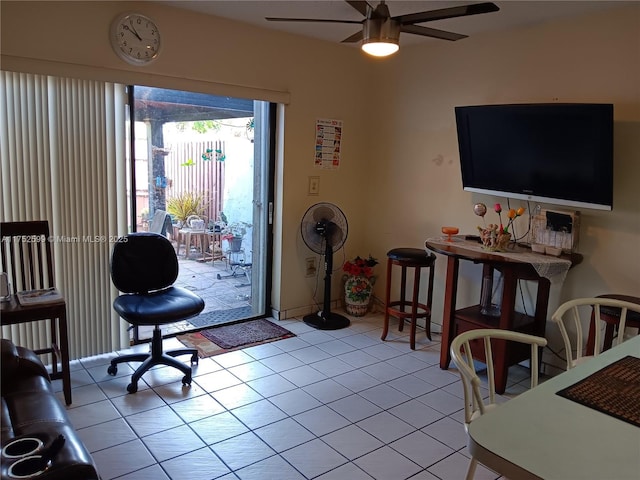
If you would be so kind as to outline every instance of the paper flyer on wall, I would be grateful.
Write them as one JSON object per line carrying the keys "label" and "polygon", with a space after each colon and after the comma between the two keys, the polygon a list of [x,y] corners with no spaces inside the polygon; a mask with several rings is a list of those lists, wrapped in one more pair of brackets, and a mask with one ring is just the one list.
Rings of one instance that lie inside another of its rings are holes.
{"label": "paper flyer on wall", "polygon": [[316,132],[315,155],[314,166],[321,168],[336,169],[340,166],[341,156],[341,145],[343,129],[342,120],[318,119],[316,125]]}

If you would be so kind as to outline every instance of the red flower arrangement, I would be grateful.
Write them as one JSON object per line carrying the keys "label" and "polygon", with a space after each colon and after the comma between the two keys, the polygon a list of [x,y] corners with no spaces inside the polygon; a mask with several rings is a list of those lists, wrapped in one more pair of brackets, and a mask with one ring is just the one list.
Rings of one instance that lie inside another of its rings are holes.
{"label": "red flower arrangement", "polygon": [[352,261],[346,261],[343,266],[343,270],[347,275],[356,276],[360,276],[370,278],[374,275],[373,271],[373,267],[378,264],[378,261],[370,255],[368,258],[362,258],[358,256]]}

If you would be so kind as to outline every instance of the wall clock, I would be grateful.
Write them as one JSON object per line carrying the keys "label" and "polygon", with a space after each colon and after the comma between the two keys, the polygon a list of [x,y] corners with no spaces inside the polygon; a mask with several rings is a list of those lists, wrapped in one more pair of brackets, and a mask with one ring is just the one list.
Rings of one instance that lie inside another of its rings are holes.
{"label": "wall clock", "polygon": [[155,22],[148,17],[144,15],[136,13],[124,13],[115,18],[111,26],[111,44],[116,54],[122,59],[130,64],[139,66],[148,64],[156,60],[160,52],[161,44],[161,38],[159,30]]}

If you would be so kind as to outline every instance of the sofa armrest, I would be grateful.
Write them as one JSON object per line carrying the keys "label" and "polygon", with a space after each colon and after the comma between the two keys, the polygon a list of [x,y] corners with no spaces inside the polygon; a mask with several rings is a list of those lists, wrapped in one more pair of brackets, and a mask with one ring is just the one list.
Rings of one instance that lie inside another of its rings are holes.
{"label": "sofa armrest", "polygon": [[25,377],[38,376],[43,377],[49,381],[49,375],[44,365],[38,357],[33,351],[26,348],[14,345],[10,340],[2,339],[0,344],[1,352],[1,374],[2,390],[10,389],[13,383]]}

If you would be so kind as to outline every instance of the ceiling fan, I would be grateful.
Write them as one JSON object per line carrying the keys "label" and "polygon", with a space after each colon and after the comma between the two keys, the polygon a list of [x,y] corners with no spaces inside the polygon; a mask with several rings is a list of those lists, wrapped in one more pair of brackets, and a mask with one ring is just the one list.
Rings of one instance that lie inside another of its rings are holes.
{"label": "ceiling fan", "polygon": [[365,17],[362,21],[350,20],[317,19],[266,17],[267,21],[294,22],[312,22],[335,23],[362,24],[362,30],[344,39],[341,43],[354,43],[362,40],[362,49],[369,54],[376,56],[386,56],[396,52],[399,48],[399,37],[401,32],[414,34],[453,41],[468,37],[464,35],[422,26],[416,24],[426,22],[498,11],[499,7],[493,3],[489,2],[458,6],[391,17],[388,6],[383,0],[374,8],[366,1],[344,0]]}

